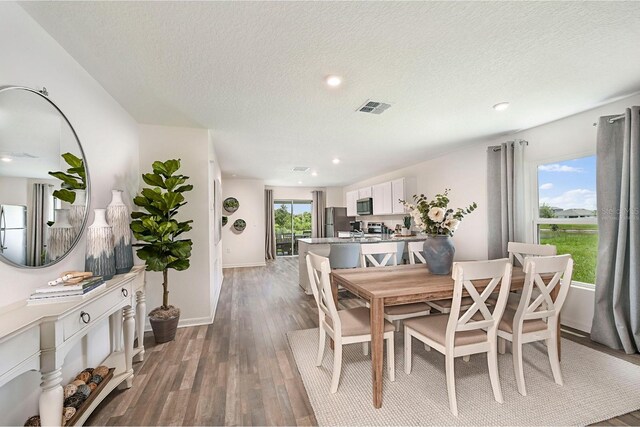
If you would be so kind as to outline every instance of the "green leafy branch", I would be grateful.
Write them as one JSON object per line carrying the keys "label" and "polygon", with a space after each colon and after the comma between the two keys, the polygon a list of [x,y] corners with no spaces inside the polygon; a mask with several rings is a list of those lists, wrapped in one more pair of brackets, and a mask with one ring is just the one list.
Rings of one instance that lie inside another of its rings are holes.
{"label": "green leafy branch", "polygon": [[61,156],[70,167],[64,172],[60,171],[54,172],[48,172],[48,174],[62,181],[61,189],[53,191],[53,196],[68,203],[74,203],[76,196],[76,190],[86,190],[86,171],[83,159],[79,158],[71,153],[64,153]]}

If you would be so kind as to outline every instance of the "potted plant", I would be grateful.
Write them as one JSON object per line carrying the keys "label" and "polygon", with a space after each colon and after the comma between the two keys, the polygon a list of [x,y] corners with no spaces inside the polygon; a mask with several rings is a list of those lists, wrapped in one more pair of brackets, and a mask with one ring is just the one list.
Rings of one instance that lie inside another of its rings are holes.
{"label": "potted plant", "polygon": [[145,188],[132,200],[142,211],[132,212],[131,216],[133,220],[130,226],[134,236],[139,241],[132,246],[140,247],[136,251],[139,258],[145,261],[147,271],[163,272],[163,298],[161,306],[154,309],[148,314],[156,342],[161,343],[174,340],[180,314],[179,308],[169,305],[168,270],[173,269],[179,271],[188,269],[192,248],[192,240],[179,238],[182,234],[191,230],[190,220],[180,222],[176,218],[180,208],[186,204],[184,193],[192,190],[193,186],[185,183],[190,177],[176,173],[180,167],[180,159],[152,162],[152,173],[142,174],[143,181],[151,187]]}
{"label": "potted plant", "polygon": [[428,235],[424,245],[424,254],[427,267],[431,273],[445,275],[450,273],[453,261],[455,250],[453,243],[450,238],[457,229],[464,216],[474,211],[478,207],[475,202],[465,208],[452,209],[448,207],[450,201],[448,197],[449,189],[445,189],[443,193],[437,194],[431,201],[423,194],[413,196],[415,204],[411,204],[404,201],[401,201],[408,210],[416,226],[420,228]]}
{"label": "potted plant", "polygon": [[403,218],[403,223],[404,225],[401,231],[401,234],[405,236],[411,235],[411,230],[410,232],[411,224],[411,216],[408,215]]}

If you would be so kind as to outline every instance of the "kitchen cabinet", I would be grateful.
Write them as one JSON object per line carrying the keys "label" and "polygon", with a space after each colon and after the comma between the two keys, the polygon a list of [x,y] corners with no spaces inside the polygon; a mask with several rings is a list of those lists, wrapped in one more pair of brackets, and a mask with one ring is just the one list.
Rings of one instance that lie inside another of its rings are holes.
{"label": "kitchen cabinet", "polygon": [[[391,186],[391,192],[392,196],[391,201],[391,213],[396,214],[403,214],[406,212],[404,207],[400,200],[406,200],[405,183],[405,178],[400,178],[390,182]],[[374,206],[375,209],[375,203]]]}
{"label": "kitchen cabinet", "polygon": [[383,215],[392,213],[392,182],[386,182],[372,186],[373,208],[373,215]]}
{"label": "kitchen cabinet", "polygon": [[358,199],[368,198],[372,198],[372,187],[366,187],[358,190]]}
{"label": "kitchen cabinet", "polygon": [[357,214],[357,201],[359,197],[359,192],[358,190],[354,190],[346,193],[346,200],[347,216],[356,216]]}

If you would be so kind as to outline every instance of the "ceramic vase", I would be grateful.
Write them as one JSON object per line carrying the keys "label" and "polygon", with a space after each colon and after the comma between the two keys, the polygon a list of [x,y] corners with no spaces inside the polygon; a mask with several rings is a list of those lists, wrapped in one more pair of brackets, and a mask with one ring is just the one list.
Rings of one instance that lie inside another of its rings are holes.
{"label": "ceramic vase", "polygon": [[112,228],[106,221],[106,209],[94,209],[94,222],[88,227],[87,232],[85,270],[91,272],[97,276],[101,276],[106,280],[111,279],[116,272],[113,233]]}
{"label": "ceramic vase", "polygon": [[85,215],[86,209],[86,190],[74,190],[76,196],[75,200],[71,205],[69,211],[69,221],[74,230],[76,235],[79,234],[82,227]]}
{"label": "ceramic vase", "polygon": [[130,214],[127,207],[124,203],[122,197],[123,192],[119,190],[112,190],[112,200],[106,210],[106,218],[107,222],[112,228],[114,239],[115,252],[116,274],[121,274],[129,272],[133,266],[133,253],[132,249],[130,223]]}
{"label": "ceramic vase", "polygon": [[428,235],[423,245],[426,265],[430,273],[440,275],[446,275],[450,274],[453,262],[455,252],[455,248],[451,239],[449,236],[439,235]]}
{"label": "ceramic vase", "polygon": [[69,222],[69,209],[55,209],[54,217],[55,221],[49,230],[49,236],[47,248],[48,256],[50,261],[54,261],[59,258],[65,255],[72,245],[76,236],[73,226]]}

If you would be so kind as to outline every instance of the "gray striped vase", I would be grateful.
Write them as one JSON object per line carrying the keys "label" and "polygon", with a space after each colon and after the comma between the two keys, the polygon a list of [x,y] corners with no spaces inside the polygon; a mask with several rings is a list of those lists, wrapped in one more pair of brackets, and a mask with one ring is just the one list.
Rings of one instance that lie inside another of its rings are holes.
{"label": "gray striped vase", "polygon": [[112,226],[114,240],[115,252],[116,274],[123,274],[129,272],[133,266],[133,255],[131,239],[131,231],[129,225],[130,214],[127,207],[124,203],[122,197],[123,192],[120,190],[112,190],[112,202],[107,206],[106,213],[106,219],[108,224]]}
{"label": "gray striped vase", "polygon": [[66,255],[75,240],[76,234],[73,227],[69,221],[69,209],[55,209],[55,222],[50,228],[47,248],[48,250],[48,257],[50,261],[54,261]]}
{"label": "gray striped vase", "polygon": [[106,222],[105,209],[94,209],[94,223],[87,228],[85,271],[89,271],[97,276],[101,276],[106,280],[111,279],[116,273],[114,246],[112,227]]}

